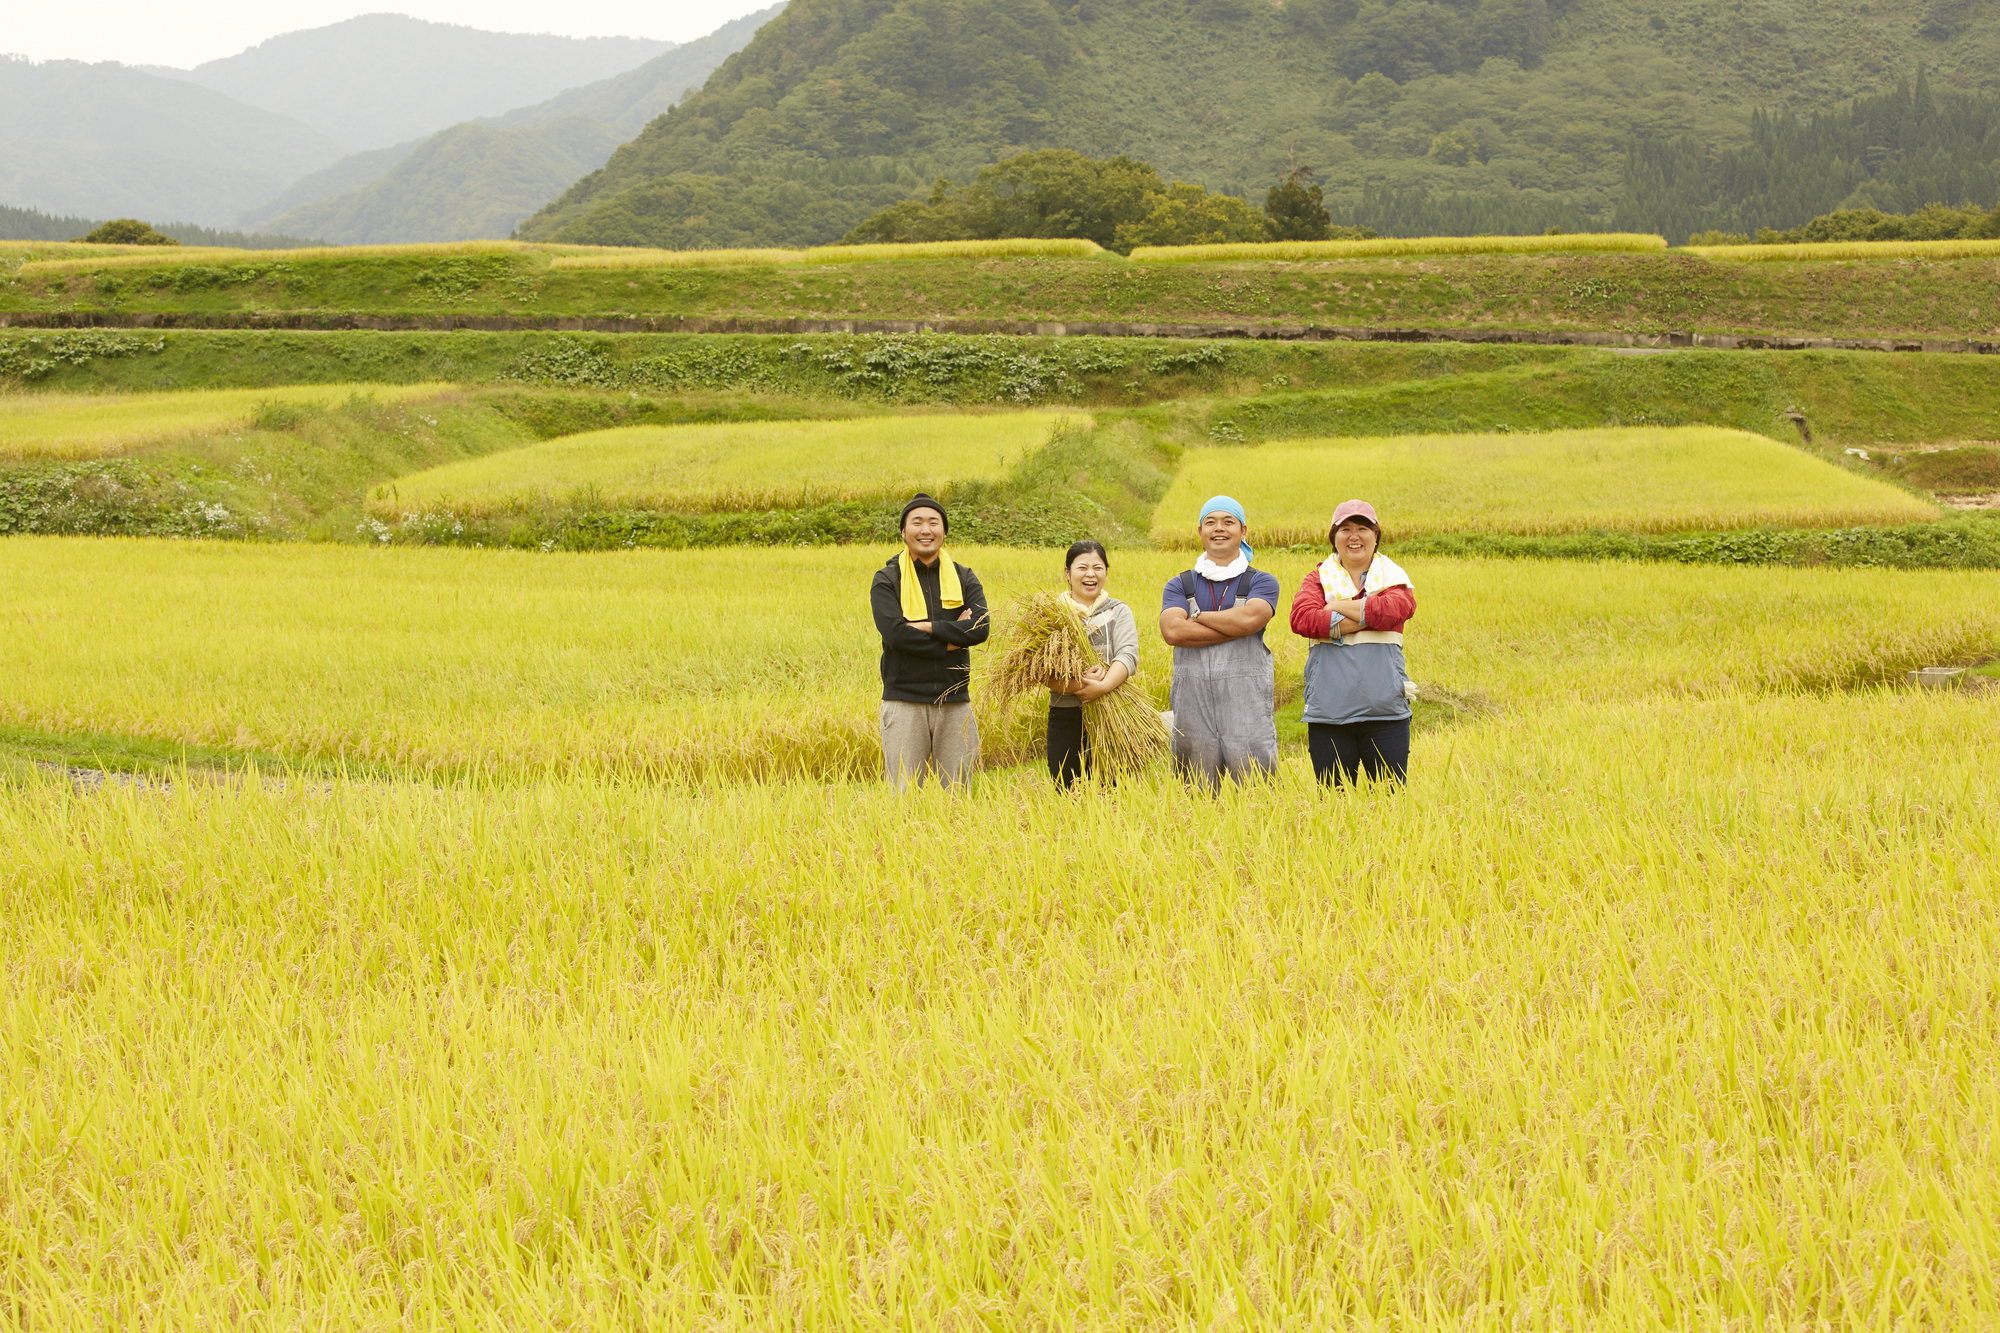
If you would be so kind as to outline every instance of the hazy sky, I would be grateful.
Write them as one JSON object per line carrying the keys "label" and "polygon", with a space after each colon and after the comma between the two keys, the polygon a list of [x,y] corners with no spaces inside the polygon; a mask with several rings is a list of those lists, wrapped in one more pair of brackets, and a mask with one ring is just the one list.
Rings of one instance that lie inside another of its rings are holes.
{"label": "hazy sky", "polygon": [[669,4],[631,0],[574,0],[552,7],[543,0],[415,0],[371,4],[364,0],[296,0],[281,6],[237,0],[213,0],[189,6],[162,5],[156,0],[100,0],[92,4],[8,4],[10,16],[0,32],[0,53],[22,54],[33,60],[70,59],[190,67],[210,59],[231,55],[280,33],[321,26],[365,13],[392,12],[495,31],[660,38],[683,42],[703,35],[729,20],[765,6],[771,0],[675,0]]}

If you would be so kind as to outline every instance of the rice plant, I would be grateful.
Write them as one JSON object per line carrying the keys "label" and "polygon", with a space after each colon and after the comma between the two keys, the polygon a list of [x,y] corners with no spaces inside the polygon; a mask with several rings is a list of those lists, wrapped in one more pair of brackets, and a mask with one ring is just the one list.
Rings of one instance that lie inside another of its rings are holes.
{"label": "rice plant", "polygon": [[1045,411],[997,414],[912,415],[837,421],[758,422],[607,429],[568,436],[418,472],[376,489],[369,503],[380,516],[441,509],[465,516],[528,512],[553,504],[707,512],[801,507],[844,500],[878,499],[970,481],[1000,479],[1068,420],[1088,421]]}
{"label": "rice plant", "polygon": [[1082,238],[1031,238],[1017,237],[986,240],[963,240],[897,244],[869,244],[814,247],[804,252],[805,262],[824,263],[862,262],[920,258],[999,258],[1022,257],[1084,258],[1106,254],[1095,242]]}
{"label": "rice plant", "polygon": [[696,267],[704,268],[777,265],[800,262],[804,252],[796,249],[756,248],[676,251],[636,248],[619,253],[581,256],[559,256],[551,260],[551,267],[558,270],[601,270],[656,269]]}
{"label": "rice plant", "polygon": [[[1050,689],[1063,691],[1101,661],[1090,645],[1080,612],[1067,593],[1044,591],[1016,599],[1003,615],[998,648],[980,677],[992,696],[990,704],[999,710],[1024,697],[1039,703]],[[1158,709],[1130,685],[1080,705],[1091,776],[1114,781],[1138,772],[1167,752],[1171,738]]]}
{"label": "rice plant", "polygon": [[[0,542],[0,724],[23,734],[124,737],[292,761],[428,774],[638,774],[711,780],[862,777],[877,771],[878,640],[867,608],[867,583],[894,551],[883,547],[620,552],[615,555],[15,537]],[[1983,658],[2000,649],[2000,576],[1993,573],[1409,559],[1421,601],[1404,646],[1414,680],[1489,699],[1513,716],[1561,706],[1850,690],[1897,680],[1913,666]],[[1165,708],[1171,658],[1145,610],[1190,559],[1184,551],[1118,551],[1110,589],[1141,610],[1141,665],[1130,691]],[[953,546],[954,556],[979,572],[991,606],[1062,585],[1061,552]],[[1281,699],[1296,699],[1306,647],[1283,624],[1265,634],[1275,655]],[[1318,555],[1259,552],[1289,600]],[[1035,736],[987,747],[993,764],[1030,758]],[[1857,607],[1922,604],[1920,618],[1857,612]],[[998,645],[974,653],[980,669],[998,660]],[[1392,555],[1398,516],[1384,506]],[[975,679],[975,701],[985,710],[992,694]]]}
{"label": "rice plant", "polygon": [[276,386],[265,388],[119,394],[89,394],[40,392],[0,395],[0,460],[97,458],[141,445],[247,426],[265,403],[332,405],[357,394],[388,403],[433,398],[453,390],[448,384],[389,385],[374,383]]}
{"label": "rice plant", "polygon": [[1852,241],[1791,244],[1757,244],[1685,247],[1683,252],[1713,259],[1758,262],[1920,259],[1937,260],[2000,258],[2000,239],[1945,239],[1922,241]]}
{"label": "rice plant", "polygon": [[1661,236],[1625,233],[1584,233],[1555,235],[1403,238],[1356,240],[1242,242],[1168,247],[1141,246],[1134,249],[1129,258],[1138,263],[1212,262],[1247,260],[1269,260],[1295,262],[1430,254],[1451,255],[1594,251],[1609,252],[1640,252],[1666,249],[1666,241]]}
{"label": "rice plant", "polygon": [[551,267],[561,270],[632,269],[774,265],[802,263],[827,264],[936,258],[1053,257],[1081,258],[1106,253],[1088,239],[1010,238],[1006,239],[816,247],[808,249],[727,249],[676,251],[639,249],[620,253],[554,258]]}
{"label": "rice plant", "polygon": [[[18,274],[24,278],[57,276],[134,268],[172,267],[187,264],[237,262],[267,264],[329,259],[423,258],[535,252],[542,248],[519,242],[498,240],[313,247],[284,250],[249,250],[215,247],[118,247],[114,253],[98,256],[35,261],[22,265]],[[93,251],[112,248],[92,246]]]}
{"label": "rice plant", "polygon": [[1708,427],[1630,427],[1510,434],[1327,438],[1191,452],[1154,517],[1154,541],[1191,548],[1196,542],[1192,508],[1218,491],[1233,494],[1249,507],[1253,543],[1324,543],[1333,505],[1356,494],[1377,505],[1390,532],[1407,536],[1461,532],[1548,534],[1584,531],[1666,532],[1776,526],[1832,528],[1936,519],[1938,508],[1880,480],[1849,472],[1793,447],[1748,432]]}
{"label": "rice plant", "polygon": [[[9,1110],[0,1180],[0,1309],[19,1327],[755,1328],[1977,1328],[2000,1306],[2000,1181],[1991,1128],[2000,1121],[2000,811],[1992,704],[1966,697],[1630,698],[1523,710],[1418,741],[1409,789],[1324,794],[1293,759],[1274,784],[1197,799],[1165,775],[1069,799],[1038,776],[987,775],[971,793],[894,796],[871,784],[662,788],[631,780],[437,784],[201,780],[88,793],[43,775],[0,784],[0,963],[10,980],[0,1072]],[[503,560],[478,598],[509,604],[518,568]],[[1478,596],[1512,603],[1516,580],[1491,578]]]}

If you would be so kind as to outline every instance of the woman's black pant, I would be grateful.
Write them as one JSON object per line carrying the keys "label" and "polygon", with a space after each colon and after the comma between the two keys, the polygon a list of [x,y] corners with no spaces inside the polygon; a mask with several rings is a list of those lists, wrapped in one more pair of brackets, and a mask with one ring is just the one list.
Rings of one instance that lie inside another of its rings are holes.
{"label": "woman's black pant", "polygon": [[1399,782],[1406,780],[1410,741],[1410,718],[1374,721],[1345,724],[1308,723],[1308,749],[1318,781],[1332,785],[1353,784],[1364,769],[1371,778],[1389,777]]}
{"label": "woman's black pant", "polygon": [[1083,707],[1061,707],[1052,704],[1049,709],[1047,735],[1047,759],[1050,776],[1062,786],[1070,786],[1085,773]]}

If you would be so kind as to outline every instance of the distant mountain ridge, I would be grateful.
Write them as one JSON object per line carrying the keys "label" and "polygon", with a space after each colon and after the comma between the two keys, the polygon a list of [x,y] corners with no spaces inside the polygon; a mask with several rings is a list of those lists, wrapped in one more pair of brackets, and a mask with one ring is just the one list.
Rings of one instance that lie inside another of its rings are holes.
{"label": "distant mountain ridge", "polygon": [[305,171],[322,168],[343,156],[344,146],[323,133],[281,114],[246,106],[212,90],[110,63],[0,61],[0,202],[50,213],[95,216],[137,215],[222,226]]}
{"label": "distant mountain ridge", "polygon": [[380,178],[350,191],[288,210],[267,224],[276,230],[322,236],[335,245],[506,237],[534,207],[607,159],[623,135],[587,117],[572,116],[546,124],[507,130],[471,121],[428,137]]}
{"label": "distant mountain ridge", "polygon": [[622,37],[571,38],[544,34],[499,33],[380,12],[275,37],[236,55],[203,63],[189,71],[156,71],[210,89],[249,105],[285,114],[356,150],[377,149],[416,139],[465,120],[497,114],[620,74],[676,47],[672,41]]}
{"label": "distant mountain ridge", "polygon": [[1818,112],[1926,69],[1939,89],[2000,90],[2000,20],[1987,0],[1116,0],[796,0],[689,99],[523,225],[524,238],[683,248],[830,243],[873,211],[1023,149],[1062,146],[1100,157],[1123,153],[1154,163],[1165,175],[1256,198],[1295,160],[1313,166],[1339,223],[1368,207],[1423,228],[1445,218],[1496,229],[1608,225],[1620,201],[1629,149],[1640,141],[1683,137],[1718,150],[1747,143],[1754,109]]}
{"label": "distant mountain ridge", "polygon": [[676,103],[782,10],[783,2],[723,25],[713,33],[655,57],[639,67],[499,116],[458,124],[421,140],[351,157],[299,181],[274,200],[244,216],[243,224],[324,237],[337,244],[506,237],[521,220],[582,176],[603,166],[617,146]]}
{"label": "distant mountain ridge", "polygon": [[[581,176],[601,166],[616,147],[700,82],[783,6],[774,6],[687,44],[636,39],[577,39],[493,33],[378,14],[283,37],[192,71],[0,59],[0,205],[76,217],[122,216],[317,237],[337,242],[505,237],[520,220]],[[382,146],[352,152],[353,143],[396,130],[417,127]],[[303,111],[318,127],[283,113],[288,105]]]}

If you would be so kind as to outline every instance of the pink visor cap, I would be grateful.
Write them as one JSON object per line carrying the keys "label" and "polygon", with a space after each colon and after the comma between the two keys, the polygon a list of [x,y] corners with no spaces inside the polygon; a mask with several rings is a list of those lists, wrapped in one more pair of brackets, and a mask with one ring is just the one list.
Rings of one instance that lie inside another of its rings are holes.
{"label": "pink visor cap", "polygon": [[1376,512],[1372,505],[1362,500],[1350,500],[1342,503],[1335,509],[1330,525],[1336,529],[1347,520],[1354,518],[1360,518],[1379,531],[1380,527]]}

